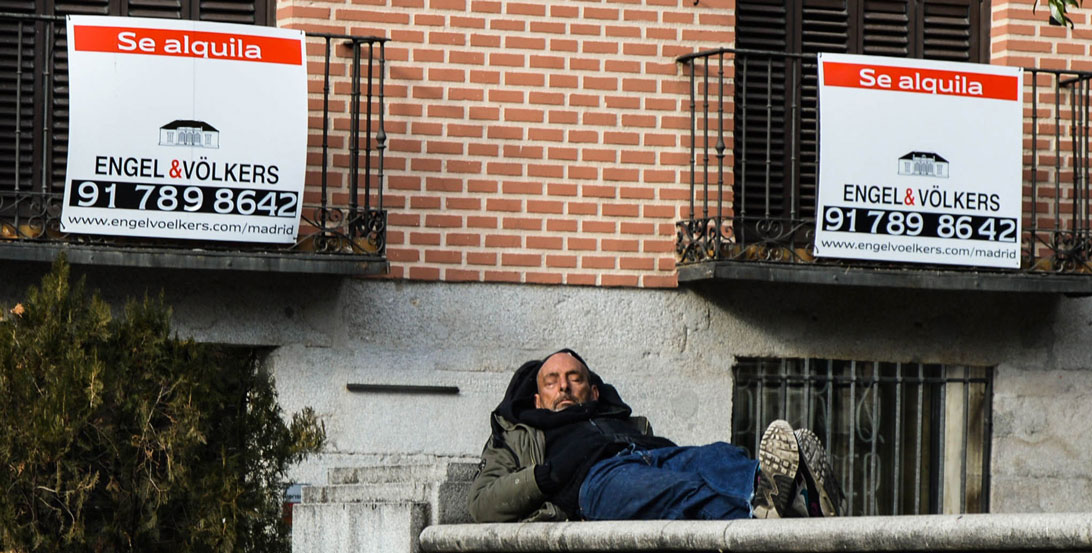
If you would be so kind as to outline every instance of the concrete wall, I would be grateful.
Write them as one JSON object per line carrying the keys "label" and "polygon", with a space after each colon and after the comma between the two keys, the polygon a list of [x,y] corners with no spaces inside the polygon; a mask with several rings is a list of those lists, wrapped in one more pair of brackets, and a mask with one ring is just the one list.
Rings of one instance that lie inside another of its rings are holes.
{"label": "concrete wall", "polygon": [[[163,289],[174,308],[178,333],[205,341],[277,346],[269,358],[287,411],[311,405],[323,416],[331,439],[329,453],[298,468],[295,480],[323,485],[327,468],[442,458],[473,459],[488,435],[487,416],[501,396],[514,367],[564,346],[581,352],[595,371],[614,383],[636,412],[650,415],[658,432],[686,444],[729,438],[733,358],[751,355],[949,363],[996,366],[992,476],[992,512],[1092,511],[1092,437],[1082,423],[1092,418],[1092,351],[1085,345],[1092,336],[1092,300],[1061,297],[725,282],[672,290],[354,280],[311,276],[76,267],[109,299],[117,301],[126,294]],[[44,265],[3,263],[0,303],[9,305],[46,269]],[[459,395],[352,393],[345,389],[347,383],[457,385]]]}

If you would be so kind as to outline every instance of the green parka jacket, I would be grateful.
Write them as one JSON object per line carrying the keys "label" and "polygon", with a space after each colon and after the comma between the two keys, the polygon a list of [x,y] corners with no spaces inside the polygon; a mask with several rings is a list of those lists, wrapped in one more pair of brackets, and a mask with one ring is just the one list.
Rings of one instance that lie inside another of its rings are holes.
{"label": "green parka jacket", "polygon": [[[545,435],[542,431],[517,421],[515,413],[533,403],[533,395],[537,390],[536,374],[543,361],[527,361],[513,376],[504,399],[491,415],[492,434],[483,449],[478,473],[470,488],[468,506],[471,516],[476,522],[559,521],[567,518],[563,510],[548,501],[546,496],[539,488],[534,477],[534,467],[545,461]],[[605,412],[628,416],[630,409],[621,400],[613,386],[604,383],[598,375],[589,371],[591,383],[598,387],[600,394],[600,406]],[[644,417],[628,417],[643,434],[652,435],[651,426]],[[572,350],[560,350],[579,358]]]}

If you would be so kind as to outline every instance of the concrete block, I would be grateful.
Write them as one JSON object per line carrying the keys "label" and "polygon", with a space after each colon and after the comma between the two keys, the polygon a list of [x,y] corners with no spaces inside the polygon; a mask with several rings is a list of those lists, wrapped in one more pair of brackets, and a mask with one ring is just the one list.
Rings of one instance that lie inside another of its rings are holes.
{"label": "concrete block", "polygon": [[382,465],[332,469],[329,474],[330,485],[389,482],[427,482],[472,481],[478,468],[475,463],[458,462],[421,463],[388,466]]}
{"label": "concrete block", "polygon": [[428,521],[428,506],[423,504],[408,502],[374,502],[368,503],[318,504],[301,504],[294,507],[293,516],[292,553],[414,553],[418,551],[418,537]]}
{"label": "concrete block", "polygon": [[466,503],[466,498],[477,467],[475,463],[455,462],[437,462],[383,466],[372,466],[332,469],[328,478],[333,485],[304,487],[302,494],[303,505],[374,504],[397,504],[406,503],[427,505],[426,523],[431,524],[469,523],[470,518]]}

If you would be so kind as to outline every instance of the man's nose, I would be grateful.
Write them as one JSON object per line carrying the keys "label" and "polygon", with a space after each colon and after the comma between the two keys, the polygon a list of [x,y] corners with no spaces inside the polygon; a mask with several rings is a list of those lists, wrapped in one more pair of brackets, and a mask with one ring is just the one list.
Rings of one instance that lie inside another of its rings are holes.
{"label": "man's nose", "polygon": [[566,380],[561,380],[560,382],[559,389],[562,391],[566,391],[569,389],[570,385],[568,381]]}

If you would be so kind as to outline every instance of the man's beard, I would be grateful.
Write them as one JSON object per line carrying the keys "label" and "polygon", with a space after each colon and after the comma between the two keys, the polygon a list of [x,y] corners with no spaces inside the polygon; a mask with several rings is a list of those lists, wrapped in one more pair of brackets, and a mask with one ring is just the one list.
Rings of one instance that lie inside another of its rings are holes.
{"label": "man's beard", "polygon": [[[556,398],[551,410],[555,412],[561,411],[570,407],[576,406],[582,404],[575,397],[570,394],[566,394],[557,398]],[[559,407],[563,401],[570,401],[571,403],[563,407]]]}

